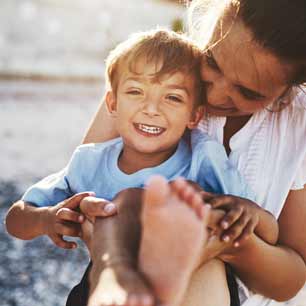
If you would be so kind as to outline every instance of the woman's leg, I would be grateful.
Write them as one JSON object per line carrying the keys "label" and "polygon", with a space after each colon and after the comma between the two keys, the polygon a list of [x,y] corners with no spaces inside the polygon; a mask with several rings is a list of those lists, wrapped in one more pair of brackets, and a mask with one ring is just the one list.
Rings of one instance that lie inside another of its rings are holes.
{"label": "woman's leg", "polygon": [[223,262],[217,259],[213,259],[203,265],[198,269],[194,273],[190,281],[188,289],[186,292],[184,300],[181,306],[229,306],[231,305],[230,292],[229,292],[225,268],[225,266]]}
{"label": "woman's leg", "polygon": [[89,274],[90,288],[88,305],[92,306],[117,305],[127,305],[132,299],[135,306],[153,305],[153,295],[145,279],[137,268],[140,239],[141,226],[140,219],[141,209],[142,189],[133,188],[122,191],[112,200],[118,206],[118,213],[112,217],[96,219],[91,246],[92,268]]}

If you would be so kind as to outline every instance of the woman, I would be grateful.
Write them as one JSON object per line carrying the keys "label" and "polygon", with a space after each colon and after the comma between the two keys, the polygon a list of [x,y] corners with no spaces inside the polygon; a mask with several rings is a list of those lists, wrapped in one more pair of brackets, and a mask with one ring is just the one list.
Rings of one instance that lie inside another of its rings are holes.
{"label": "woman", "polygon": [[[224,144],[230,159],[245,177],[257,196],[257,204],[274,214],[279,223],[279,243],[275,246],[269,245],[253,234],[249,240],[237,248],[228,248],[226,242],[212,242],[206,250],[210,258],[218,258],[229,264],[245,285],[240,282],[240,291],[241,305],[274,305],[278,301],[285,301],[294,296],[305,282],[306,268],[306,245],[305,241],[306,225],[306,190],[304,186],[306,181],[306,95],[300,87],[306,80],[306,3],[302,0],[245,0],[211,1],[199,0],[192,3],[190,13],[194,37],[200,41],[205,49],[203,60],[202,78],[208,88],[207,103],[207,115],[200,126],[202,130]],[[108,117],[102,104],[85,138],[84,142],[101,142],[116,136],[112,123]],[[205,273],[200,270],[191,283],[186,305],[201,305],[201,284],[205,284]],[[229,204],[239,206],[244,200],[229,196],[219,196],[205,199],[215,207],[221,207]],[[225,305],[226,301],[219,301],[215,305]],[[250,295],[248,288],[257,293]]]}

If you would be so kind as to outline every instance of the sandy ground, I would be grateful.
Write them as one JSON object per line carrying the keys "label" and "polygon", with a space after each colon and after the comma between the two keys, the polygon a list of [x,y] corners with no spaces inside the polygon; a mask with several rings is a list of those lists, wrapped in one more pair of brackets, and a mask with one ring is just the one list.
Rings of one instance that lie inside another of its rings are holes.
{"label": "sandy ground", "polygon": [[[0,287],[1,306],[57,306],[64,305],[66,297],[71,287],[80,279],[88,261],[87,252],[81,244],[77,250],[67,251],[57,248],[45,237],[26,242],[11,238],[5,232],[3,221],[6,212],[11,203],[18,198],[30,184],[47,175],[60,169],[65,165],[74,149],[80,142],[103,93],[103,59],[109,49],[131,32],[150,28],[158,24],[167,26],[175,18],[183,15],[183,9],[175,5],[156,1],[131,0],[124,2],[117,0],[89,1],[75,0],[71,6],[71,1],[50,0],[38,1],[1,0],[0,7],[0,171]],[[15,79],[23,76],[40,77],[69,78],[75,82],[37,82],[27,79]],[[305,289],[299,298],[290,305],[306,306]]]}

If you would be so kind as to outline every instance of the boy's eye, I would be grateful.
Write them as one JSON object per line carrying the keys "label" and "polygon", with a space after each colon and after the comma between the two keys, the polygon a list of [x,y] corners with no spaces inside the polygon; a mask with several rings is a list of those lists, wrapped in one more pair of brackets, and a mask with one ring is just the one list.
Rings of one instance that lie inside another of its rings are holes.
{"label": "boy's eye", "polygon": [[171,101],[180,103],[184,101],[183,100],[181,97],[174,95],[168,95],[166,98]]}
{"label": "boy's eye", "polygon": [[207,50],[206,53],[206,61],[209,67],[217,71],[220,71],[220,69],[217,63],[214,58],[212,53],[211,50]]}
{"label": "boy's eye", "polygon": [[258,93],[241,86],[237,86],[238,89],[240,93],[245,99],[252,100],[261,100],[265,98],[265,97]]}
{"label": "boy's eye", "polygon": [[131,95],[140,95],[142,92],[139,90],[135,89],[132,89],[125,92],[128,94]]}

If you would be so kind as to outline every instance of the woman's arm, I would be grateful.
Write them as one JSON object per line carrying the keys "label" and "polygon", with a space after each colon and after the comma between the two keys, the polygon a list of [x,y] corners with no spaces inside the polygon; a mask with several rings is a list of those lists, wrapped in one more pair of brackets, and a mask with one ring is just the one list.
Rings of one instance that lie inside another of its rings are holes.
{"label": "woman's arm", "polygon": [[291,191],[287,199],[279,220],[280,233],[279,236],[279,244],[276,246],[272,246],[266,243],[254,234],[239,248],[224,252],[220,257],[224,261],[229,263],[235,270],[238,276],[245,282],[248,287],[257,292],[270,298],[280,301],[285,301],[295,296],[305,283],[306,277],[306,265],[305,267],[306,253],[306,188],[298,191]]}
{"label": "woman's arm", "polygon": [[105,104],[104,102],[104,98],[103,98],[93,119],[88,129],[82,142],[83,143],[95,143],[102,142],[115,138],[119,136],[116,130],[114,120],[109,114]]}

